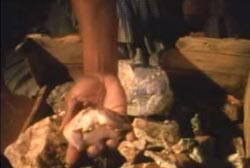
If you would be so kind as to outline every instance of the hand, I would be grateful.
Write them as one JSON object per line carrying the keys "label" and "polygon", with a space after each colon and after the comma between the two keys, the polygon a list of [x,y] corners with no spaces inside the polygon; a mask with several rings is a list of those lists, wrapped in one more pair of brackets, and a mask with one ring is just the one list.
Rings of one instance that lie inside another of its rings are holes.
{"label": "hand", "polygon": [[[116,76],[107,74],[94,74],[96,75],[85,76],[74,85],[67,96],[66,100],[67,112],[62,122],[61,129],[65,127],[77,113],[81,109],[90,106],[100,107],[121,115],[126,115],[126,98],[125,93],[121,85],[119,80]],[[121,140],[121,135],[113,129],[102,127],[100,127],[86,135],[86,144],[89,144],[85,149],[89,156],[96,156],[107,146],[111,148],[115,148],[119,143],[120,138]],[[75,162],[77,157],[79,157],[79,152],[71,145],[69,145],[66,158],[67,163],[72,164]],[[131,138],[131,132],[126,136]]]}
{"label": "hand", "polygon": [[126,115],[126,107],[127,105],[126,100],[126,96],[122,86],[121,85],[119,79],[113,75],[101,74],[97,74],[93,75],[84,77],[77,82],[69,92],[66,98],[66,109],[67,111],[65,116],[61,125],[62,130],[72,118],[76,115],[78,111],[89,106],[92,106],[104,108],[122,115]]}

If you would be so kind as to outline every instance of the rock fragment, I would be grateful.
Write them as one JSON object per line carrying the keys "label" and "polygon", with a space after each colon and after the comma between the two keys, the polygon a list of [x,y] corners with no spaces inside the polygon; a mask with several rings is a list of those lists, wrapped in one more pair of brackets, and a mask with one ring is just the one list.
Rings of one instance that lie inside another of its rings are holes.
{"label": "rock fragment", "polygon": [[154,146],[162,147],[166,147],[171,146],[178,142],[180,138],[179,125],[174,121],[168,121],[162,122],[150,121],[143,119],[135,118],[133,124],[132,124],[135,136],[139,139],[143,139],[147,141],[149,143]]}
{"label": "rock fragment", "polygon": [[127,96],[128,108],[128,115],[135,116],[145,116],[156,115],[167,114],[173,102],[173,93],[170,87],[169,80],[165,72],[159,67],[133,67],[130,61],[119,61],[119,72],[118,74]]}
{"label": "rock fragment", "polygon": [[29,128],[23,133],[18,137],[17,141],[7,147],[5,151],[6,156],[14,167],[19,168],[38,168],[59,167],[64,165],[66,161],[64,161],[67,144],[60,131],[59,132],[59,128],[61,121],[62,116],[51,116],[53,117],[48,117],[38,122]]}
{"label": "rock fragment", "polygon": [[119,145],[118,150],[122,156],[124,156],[127,161],[130,162],[134,161],[134,160],[139,153],[146,148],[146,141],[142,139],[137,140],[132,142],[130,141],[124,141]]}

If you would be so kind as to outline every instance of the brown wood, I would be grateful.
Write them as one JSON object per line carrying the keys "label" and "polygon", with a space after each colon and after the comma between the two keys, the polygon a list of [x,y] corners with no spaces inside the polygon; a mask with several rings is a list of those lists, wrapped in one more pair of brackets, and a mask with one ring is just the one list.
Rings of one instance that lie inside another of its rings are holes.
{"label": "brown wood", "polygon": [[220,54],[232,55],[236,56],[245,57],[243,56],[249,57],[250,53],[250,40],[242,39],[225,38],[225,39],[212,38],[202,37],[195,37],[187,36],[179,39],[177,43],[176,42],[176,47],[181,50],[185,50],[197,52],[204,52]]}
{"label": "brown wood", "polygon": [[172,69],[195,70],[205,72],[218,73],[222,73],[236,75],[243,75],[245,76],[250,68],[250,55],[247,57],[243,57],[232,55],[221,54],[215,53],[212,54],[204,51],[196,52],[185,50],[172,49],[167,51],[163,54],[164,60],[163,65],[171,69]]}
{"label": "brown wood", "polygon": [[[242,96],[246,82],[246,78],[247,74],[250,69],[250,40],[226,39],[219,39],[199,37],[184,37],[180,38],[176,44],[177,49],[171,49],[166,51],[162,54],[161,63],[163,68],[174,77],[176,83],[179,81],[180,84],[192,87],[193,86],[199,87],[203,85],[202,87],[206,88],[206,83],[212,84],[225,89],[228,92]],[[203,82],[199,79],[203,78]]]}
{"label": "brown wood", "polygon": [[244,132],[245,138],[246,150],[246,154],[247,158],[249,158],[250,160],[250,74],[249,72],[248,79],[248,80],[245,92],[244,105]]}
{"label": "brown wood", "polygon": [[61,63],[66,64],[71,64],[82,63],[81,50],[81,45],[80,41],[75,38],[63,38],[59,39],[51,38],[48,36],[42,36],[38,34],[36,35],[29,35],[27,38],[34,41],[36,43],[44,49],[49,53]]}
{"label": "brown wood", "polygon": [[21,132],[25,131],[29,126],[38,121],[46,116],[48,116],[50,114],[49,107],[46,102],[46,98],[48,97],[50,91],[48,87],[46,86],[45,86],[40,89],[40,90],[33,106],[31,112],[25,121],[22,128]]}

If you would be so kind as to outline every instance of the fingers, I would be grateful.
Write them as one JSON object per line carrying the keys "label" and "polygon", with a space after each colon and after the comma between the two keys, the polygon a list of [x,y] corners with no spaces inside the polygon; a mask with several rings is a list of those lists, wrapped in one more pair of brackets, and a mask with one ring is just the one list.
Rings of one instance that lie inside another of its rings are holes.
{"label": "fingers", "polygon": [[106,145],[110,148],[116,148],[118,146],[119,142],[118,140],[114,139],[109,139],[106,141]]}
{"label": "fingers", "polygon": [[89,157],[95,157],[101,153],[103,149],[103,146],[96,145],[92,145],[88,147],[86,151]]}
{"label": "fingers", "polygon": [[72,165],[76,164],[80,157],[80,152],[78,151],[77,150],[74,146],[70,145],[69,145],[66,152],[66,164],[70,165],[68,166],[74,166]]}
{"label": "fingers", "polygon": [[71,120],[76,114],[78,109],[80,108],[81,104],[76,98],[72,98],[72,99],[67,100],[67,110],[62,122],[61,126],[60,127],[61,132],[64,128]]}

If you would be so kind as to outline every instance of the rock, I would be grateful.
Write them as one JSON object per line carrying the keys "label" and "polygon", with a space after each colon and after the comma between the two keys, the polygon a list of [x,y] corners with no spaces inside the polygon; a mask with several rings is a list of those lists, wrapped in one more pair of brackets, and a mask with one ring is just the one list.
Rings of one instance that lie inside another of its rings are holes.
{"label": "rock", "polygon": [[132,142],[130,141],[125,141],[121,142],[118,148],[118,150],[122,156],[124,156],[127,161],[130,162],[134,161],[134,160],[139,153],[146,148],[146,141],[144,139],[140,139]]}
{"label": "rock", "polygon": [[197,143],[194,139],[188,138],[182,138],[178,143],[172,146],[172,150],[177,154],[179,154],[185,152],[190,152],[197,144]]}
{"label": "rock", "polygon": [[232,164],[234,168],[246,168],[247,166],[247,160],[245,156],[244,143],[242,138],[240,137],[238,137],[233,139],[233,143],[236,153],[234,153],[228,156],[227,161]]}
{"label": "rock", "polygon": [[59,126],[61,122],[61,116],[54,116],[46,118],[38,122],[29,128],[23,133],[19,137],[15,142],[7,147],[4,153],[11,163],[15,168],[56,168],[63,167],[67,144],[60,131],[59,130]]}
{"label": "rock", "polygon": [[56,86],[50,93],[47,99],[47,103],[53,108],[54,113],[58,114],[59,113],[65,109],[64,106],[65,102],[65,98],[67,93],[71,88],[73,84],[73,82],[66,82],[66,83]]}
{"label": "rock", "polygon": [[236,153],[237,153],[241,156],[245,156],[244,143],[243,139],[241,138],[243,137],[238,137],[233,139],[233,143]]}
{"label": "rock", "polygon": [[197,164],[191,160],[188,156],[189,155],[183,154],[177,155],[167,150],[164,150],[160,152],[146,151],[145,150],[144,155],[153,159],[157,165],[161,168],[189,168],[197,167]]}
{"label": "rock", "polygon": [[196,136],[195,139],[198,143],[192,150],[189,154],[190,159],[191,158],[198,163],[202,163],[201,164],[207,161],[208,163],[213,157],[214,159],[215,149],[215,139],[209,136]]}
{"label": "rock", "polygon": [[190,121],[192,128],[193,133],[196,135],[202,134],[203,131],[202,130],[201,122],[199,118],[199,114],[197,113],[193,116],[195,117],[192,117]]}
{"label": "rock", "polygon": [[163,147],[167,147],[167,148],[172,145],[173,145],[178,142],[180,138],[179,125],[174,121],[168,121],[162,122],[150,121],[143,119],[135,118],[133,124],[132,124],[135,136],[139,139],[143,139],[147,141],[149,143],[154,146]]}
{"label": "rock", "polygon": [[171,89],[170,90],[169,80],[165,72],[159,67],[141,67],[137,66],[133,67],[130,61],[119,61],[119,72],[118,74],[127,96],[128,107],[127,114],[133,116],[147,116],[154,115],[167,114],[173,102],[173,93]]}
{"label": "rock", "polygon": [[121,168],[160,168],[155,162],[143,163],[137,164],[133,164],[129,162],[126,163],[121,166]]}
{"label": "rock", "polygon": [[223,111],[224,113],[228,118],[229,119],[233,122],[240,121],[242,121],[243,111],[243,106],[242,102],[233,96],[232,95],[228,95],[227,98],[225,105],[224,103]]}
{"label": "rock", "polygon": [[247,163],[247,159],[239,154],[240,153],[237,153],[229,155],[227,159],[229,163],[231,163],[234,168],[248,168],[246,167]]}
{"label": "rock", "polygon": [[149,157],[153,159],[157,165],[158,165],[163,168],[165,167],[166,168],[178,168],[177,164],[176,163],[176,159],[174,155],[167,152],[158,152],[148,151],[148,150],[144,152],[144,155],[147,157]]}
{"label": "rock", "polygon": [[67,141],[79,151],[82,151],[86,146],[93,145],[99,145],[103,143],[103,140],[112,138],[118,141],[119,137],[119,132],[127,131],[132,128],[131,127],[123,116],[111,111],[105,110],[98,108],[89,107],[80,111],[65,127],[63,133]]}

